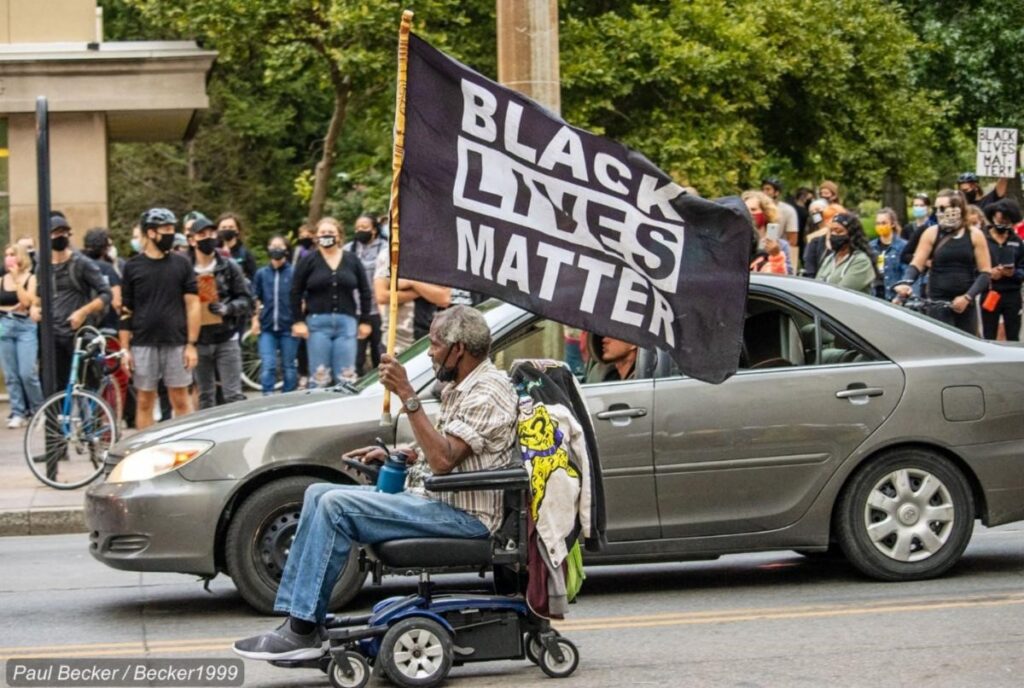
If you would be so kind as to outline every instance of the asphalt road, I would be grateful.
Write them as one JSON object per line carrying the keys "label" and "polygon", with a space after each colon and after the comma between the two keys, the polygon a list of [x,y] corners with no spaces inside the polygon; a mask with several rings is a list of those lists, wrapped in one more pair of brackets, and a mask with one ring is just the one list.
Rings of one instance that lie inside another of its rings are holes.
{"label": "asphalt road", "polygon": [[[870,686],[991,687],[1024,685],[1024,524],[978,530],[959,567],[942,579],[910,584],[886,584],[864,580],[842,562],[811,560],[790,552],[727,557],[713,562],[590,568],[580,601],[559,628],[581,648],[581,665],[573,677],[555,684],[527,662],[496,662],[454,668],[448,686],[532,685],[583,686]],[[189,577],[172,574],[141,574],[110,570],[88,556],[85,535],[0,538],[0,658],[23,657],[231,657],[230,642],[276,625],[276,620],[250,612],[226,579],[215,580],[209,594]],[[329,686],[325,676],[313,670],[283,670],[258,662],[246,662],[246,686]],[[409,579],[389,579],[382,588],[365,587],[354,608],[365,608],[384,595],[408,593],[415,584]],[[474,577],[438,578],[453,585],[471,585]]]}

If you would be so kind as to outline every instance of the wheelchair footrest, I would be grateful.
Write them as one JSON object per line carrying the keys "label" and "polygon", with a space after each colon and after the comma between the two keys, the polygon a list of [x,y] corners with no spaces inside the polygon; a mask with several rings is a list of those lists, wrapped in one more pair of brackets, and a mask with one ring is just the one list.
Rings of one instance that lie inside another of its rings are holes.
{"label": "wheelchair footrest", "polygon": [[364,626],[356,628],[337,628],[327,629],[327,636],[332,646],[339,644],[343,644],[367,638],[382,636],[387,632],[389,626],[383,625],[376,626]]}

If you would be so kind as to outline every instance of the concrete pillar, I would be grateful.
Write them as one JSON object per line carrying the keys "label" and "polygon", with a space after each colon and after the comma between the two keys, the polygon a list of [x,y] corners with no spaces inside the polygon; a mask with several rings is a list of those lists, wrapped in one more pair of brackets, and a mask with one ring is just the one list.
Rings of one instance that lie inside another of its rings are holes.
{"label": "concrete pillar", "polygon": [[524,94],[556,113],[560,113],[559,44],[557,0],[496,0],[497,15],[498,79],[500,83]]}
{"label": "concrete pillar", "polygon": [[[87,228],[108,225],[107,142],[106,114],[102,113],[50,113],[51,207],[65,213],[73,230],[73,242],[80,246]],[[37,236],[38,230],[35,133],[35,115],[11,114],[9,118],[11,240],[27,235]]]}

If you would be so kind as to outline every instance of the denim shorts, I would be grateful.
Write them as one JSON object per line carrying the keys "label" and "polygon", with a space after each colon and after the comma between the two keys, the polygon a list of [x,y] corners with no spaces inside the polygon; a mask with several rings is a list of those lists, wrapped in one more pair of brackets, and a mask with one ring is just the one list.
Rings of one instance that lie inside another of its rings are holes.
{"label": "denim shorts", "polygon": [[161,378],[167,388],[184,388],[190,386],[193,382],[192,372],[184,368],[184,345],[158,345],[156,346],[132,346],[131,351],[135,367],[133,380],[136,390],[156,392]]}

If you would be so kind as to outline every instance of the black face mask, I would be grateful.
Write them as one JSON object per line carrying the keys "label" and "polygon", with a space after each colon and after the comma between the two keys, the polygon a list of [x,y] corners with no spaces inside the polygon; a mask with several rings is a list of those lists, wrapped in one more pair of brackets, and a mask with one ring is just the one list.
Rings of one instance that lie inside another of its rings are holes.
{"label": "black face mask", "polygon": [[461,352],[456,359],[454,366],[448,367],[446,365],[454,345],[450,345],[442,362],[438,367],[436,373],[437,380],[445,383],[454,381],[457,376],[457,368],[462,356]]}
{"label": "black face mask", "polygon": [[995,232],[1004,235],[1009,233],[1012,229],[1012,227],[1008,225],[994,225],[993,228]]}
{"label": "black face mask", "polygon": [[366,244],[373,240],[372,231],[355,231],[355,240],[363,244]]}
{"label": "black face mask", "polygon": [[849,236],[839,236],[833,235],[829,237],[829,241],[834,252],[839,252],[849,244]]}
{"label": "black face mask", "polygon": [[222,241],[227,242],[234,240],[238,237],[238,232],[234,230],[223,230],[218,232],[218,236]]}
{"label": "black face mask", "polygon": [[314,244],[314,239],[311,237],[304,237],[298,240],[299,245],[306,249],[310,249]]}
{"label": "black face mask", "polygon": [[51,244],[52,250],[58,252],[66,250],[68,248],[70,240],[68,236],[59,236],[51,239]]}
{"label": "black face mask", "polygon": [[273,260],[281,260],[286,257],[287,253],[285,249],[276,248],[268,249],[268,256]]}
{"label": "black face mask", "polygon": [[327,235],[318,237],[318,243],[321,247],[328,248],[335,246],[337,242],[337,237],[330,235]]}
{"label": "black face mask", "polygon": [[173,247],[175,237],[173,233],[165,234],[161,234],[157,233],[157,238],[154,243],[158,249],[165,254],[170,252]]}
{"label": "black face mask", "polygon": [[212,255],[216,249],[216,238],[209,237],[197,241],[196,246],[199,251],[206,255]]}

